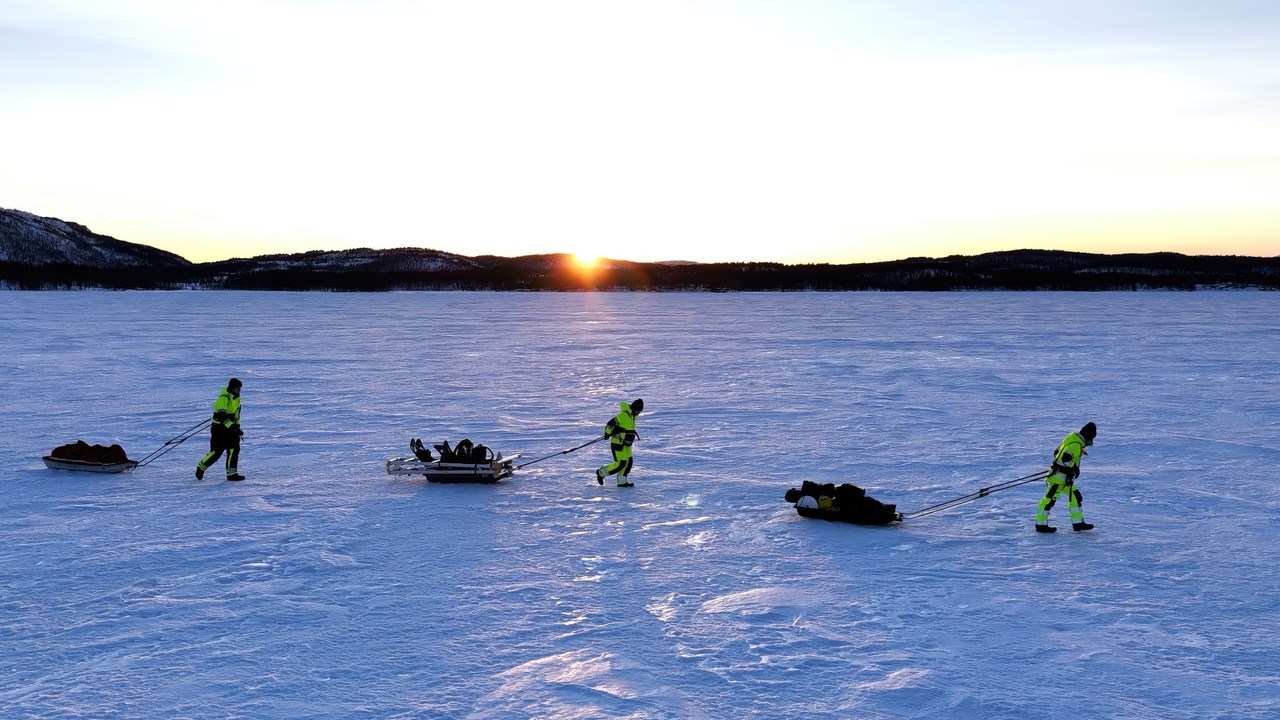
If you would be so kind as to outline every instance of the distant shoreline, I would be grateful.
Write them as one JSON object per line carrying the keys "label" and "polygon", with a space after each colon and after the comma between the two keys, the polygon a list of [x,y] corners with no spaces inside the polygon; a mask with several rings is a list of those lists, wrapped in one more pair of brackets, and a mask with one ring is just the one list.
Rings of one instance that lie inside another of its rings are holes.
{"label": "distant shoreline", "polygon": [[0,262],[0,287],[17,290],[101,289],[380,292],[408,290],[453,291],[631,291],[690,292],[995,291],[1280,290],[1280,258],[1221,256],[1188,256],[1171,253],[1109,255],[1031,250],[847,265],[754,263],[678,264],[607,261],[596,267],[585,267],[566,255],[549,255],[514,258],[454,256],[423,249],[377,250],[360,250],[240,259],[202,264],[140,264],[106,267],[80,264]]}
{"label": "distant shoreline", "polygon": [[608,259],[585,265],[569,254],[544,254],[515,257],[467,256],[425,248],[325,250],[194,263],[170,252],[97,234],[81,224],[0,208],[0,288],[27,290],[98,288],[152,290],[196,289],[221,290],[376,292],[404,290],[538,291],[783,292],[810,291],[1071,291],[1253,289],[1280,290],[1280,257],[1190,256],[1172,252],[1113,254],[1027,249],[933,258],[919,257],[883,262],[838,264],[820,263],[790,265],[773,262],[636,262]]}

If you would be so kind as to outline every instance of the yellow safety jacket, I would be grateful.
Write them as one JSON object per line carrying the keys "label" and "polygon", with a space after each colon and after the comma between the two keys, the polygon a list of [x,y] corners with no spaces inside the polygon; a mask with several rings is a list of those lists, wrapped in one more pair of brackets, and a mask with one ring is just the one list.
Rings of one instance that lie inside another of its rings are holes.
{"label": "yellow safety jacket", "polygon": [[1068,480],[1073,480],[1079,476],[1079,468],[1082,457],[1085,453],[1086,441],[1077,433],[1073,432],[1067,435],[1054,453],[1054,458],[1051,470],[1051,476],[1058,475]]}
{"label": "yellow safety jacket", "polygon": [[241,397],[231,394],[229,390],[224,387],[215,402],[214,408],[213,423],[228,429],[236,428],[240,422],[240,415]]}
{"label": "yellow safety jacket", "polygon": [[610,437],[611,444],[630,446],[637,436],[635,432],[635,417],[628,402],[622,401],[620,405],[621,411],[613,418],[607,422],[605,434]]}

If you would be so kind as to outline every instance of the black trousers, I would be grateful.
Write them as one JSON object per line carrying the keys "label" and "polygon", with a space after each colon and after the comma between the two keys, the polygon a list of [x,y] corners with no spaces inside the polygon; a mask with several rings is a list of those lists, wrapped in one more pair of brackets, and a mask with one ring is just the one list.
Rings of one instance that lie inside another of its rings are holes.
{"label": "black trousers", "polygon": [[201,470],[206,470],[216,462],[223,452],[227,452],[226,467],[229,475],[236,471],[240,446],[240,433],[236,430],[231,430],[219,425],[211,425],[210,451],[198,464]]}

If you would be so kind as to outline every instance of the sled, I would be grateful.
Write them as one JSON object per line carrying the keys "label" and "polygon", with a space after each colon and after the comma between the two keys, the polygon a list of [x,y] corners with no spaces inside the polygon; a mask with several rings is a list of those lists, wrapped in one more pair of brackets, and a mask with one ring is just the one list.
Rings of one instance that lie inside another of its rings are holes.
{"label": "sled", "polygon": [[385,466],[388,475],[424,476],[429,482],[442,483],[494,483],[512,476],[514,472],[514,461],[522,456],[520,454],[504,457],[500,454],[490,462],[472,463],[448,462],[441,460],[422,461],[415,457],[401,457],[388,459]]}
{"label": "sled", "polygon": [[139,465],[137,461],[130,460],[125,462],[107,463],[61,458],[57,458],[51,455],[47,455],[42,458],[47,467],[51,469],[99,473],[120,473],[132,470]]}
{"label": "sled", "polygon": [[896,511],[896,505],[882,503],[866,495],[862,488],[847,483],[837,486],[830,484],[819,484],[805,481],[800,489],[791,488],[784,496],[802,517],[862,525],[886,525],[903,520],[903,514]]}
{"label": "sled", "polygon": [[60,446],[42,458],[47,467],[52,469],[100,473],[119,473],[131,470],[139,465],[139,461],[129,459],[124,449],[118,445],[105,446],[101,445],[90,445],[82,440]]}
{"label": "sled", "polygon": [[813,507],[806,507],[798,502],[795,506],[797,513],[803,517],[838,522],[843,522],[861,525],[888,525],[902,520],[902,514],[894,512],[892,517],[870,518],[852,513],[848,513],[839,507],[826,509]]}

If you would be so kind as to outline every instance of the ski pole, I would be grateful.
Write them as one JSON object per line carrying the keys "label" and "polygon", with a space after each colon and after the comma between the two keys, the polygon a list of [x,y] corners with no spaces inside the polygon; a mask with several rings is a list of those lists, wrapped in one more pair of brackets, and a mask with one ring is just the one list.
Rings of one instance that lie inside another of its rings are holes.
{"label": "ski pole", "polygon": [[606,439],[609,436],[600,436],[584,444],[542,457],[517,466],[515,469],[520,469],[541,461],[557,456],[570,453]]}
{"label": "ski pole", "polygon": [[184,431],[177,436],[166,441],[161,447],[149,454],[139,461],[137,467],[144,466],[157,459],[199,432],[209,427],[212,423],[212,418],[202,420],[199,424]]}
{"label": "ski pole", "polygon": [[967,503],[998,491],[1007,489],[1028,483],[1037,480],[1044,480],[1051,472],[1046,470],[1020,478],[1002,482],[992,486],[981,488],[977,491],[960,497],[930,506],[915,512],[903,515],[903,519],[912,519],[922,517]]}

